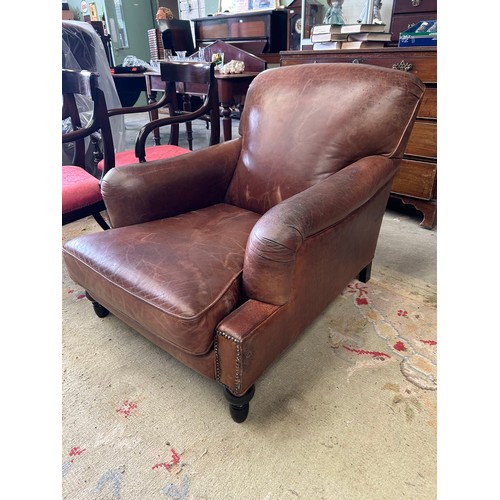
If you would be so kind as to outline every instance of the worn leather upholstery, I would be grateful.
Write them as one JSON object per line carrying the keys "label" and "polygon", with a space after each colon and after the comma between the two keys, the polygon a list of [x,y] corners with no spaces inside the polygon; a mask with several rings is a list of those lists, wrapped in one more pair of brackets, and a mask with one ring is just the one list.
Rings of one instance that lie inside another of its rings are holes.
{"label": "worn leather upholstery", "polygon": [[92,297],[118,317],[185,364],[226,386],[234,395],[244,394],[267,368],[373,258],[385,206],[424,91],[423,83],[413,74],[359,64],[315,64],[270,69],[260,74],[250,86],[240,124],[240,138],[177,157],[113,169],[103,179],[102,190],[112,227],[109,231],[81,236],[64,244],[64,257],[71,277],[86,289]]}

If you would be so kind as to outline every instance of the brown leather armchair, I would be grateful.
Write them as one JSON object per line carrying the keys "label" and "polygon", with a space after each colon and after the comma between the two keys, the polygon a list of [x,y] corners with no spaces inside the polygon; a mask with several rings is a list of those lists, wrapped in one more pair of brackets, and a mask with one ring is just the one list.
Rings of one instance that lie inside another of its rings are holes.
{"label": "brown leather armchair", "polygon": [[274,68],[261,73],[250,86],[240,124],[240,138],[179,157],[110,170],[101,187],[113,229],[76,238],[64,245],[64,258],[71,277],[86,289],[99,316],[112,313],[186,365],[224,385],[233,420],[241,423],[247,416],[256,380],[355,277],[367,281],[388,196],[425,89],[419,78],[409,73],[359,64],[317,64]]}

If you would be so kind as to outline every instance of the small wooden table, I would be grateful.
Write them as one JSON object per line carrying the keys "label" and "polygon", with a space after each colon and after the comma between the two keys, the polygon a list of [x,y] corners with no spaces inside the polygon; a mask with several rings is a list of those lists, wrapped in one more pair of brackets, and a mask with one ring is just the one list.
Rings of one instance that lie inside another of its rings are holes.
{"label": "small wooden table", "polygon": [[[222,118],[223,140],[227,141],[232,139],[231,108],[232,104],[239,104],[241,111],[248,88],[255,77],[261,72],[267,69],[267,64],[265,60],[238,47],[232,45],[221,40],[218,40],[205,46],[205,56],[207,60],[211,60],[214,53],[220,52],[224,53],[224,59],[226,63],[232,60],[244,61],[245,71],[240,74],[221,74],[216,72],[217,84],[220,104],[222,108]],[[163,91],[165,87],[165,83],[161,81],[160,73],[145,73],[146,83],[146,89],[148,96],[148,100],[152,99],[156,100],[156,92]],[[187,89],[178,88],[178,92],[193,95],[204,95],[202,89],[196,88],[195,83]],[[153,114],[150,118],[154,119]]]}
{"label": "small wooden table", "polygon": [[[243,105],[246,93],[250,84],[260,72],[245,72],[240,74],[216,74],[216,78],[218,86],[219,101],[222,108],[222,123],[224,142],[232,139],[231,107],[234,103]],[[148,102],[152,102],[156,101],[157,93],[165,90],[165,82],[162,81],[159,73],[149,72],[145,72],[144,74]],[[204,95],[202,89],[198,88],[191,89],[185,88],[178,91],[184,90],[191,95]],[[156,110],[150,112],[152,120],[158,118],[158,111]],[[155,130],[155,143],[159,138],[159,133]]]}
{"label": "small wooden table", "polygon": [[231,106],[236,103],[240,105],[240,110],[242,109],[247,91],[252,81],[260,73],[256,72],[246,72],[239,74],[216,74],[219,98],[222,109],[222,122],[224,141],[232,140]]}

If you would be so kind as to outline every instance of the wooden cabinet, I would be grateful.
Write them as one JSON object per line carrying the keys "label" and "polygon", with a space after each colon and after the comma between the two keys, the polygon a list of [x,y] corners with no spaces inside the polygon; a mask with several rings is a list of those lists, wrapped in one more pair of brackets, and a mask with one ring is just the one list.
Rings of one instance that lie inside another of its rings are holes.
{"label": "wooden cabinet", "polygon": [[280,65],[285,66],[299,64],[322,63],[346,63],[369,64],[390,68],[401,71],[410,71],[419,77],[426,85],[423,101],[402,162],[400,171],[394,181],[391,196],[413,206],[423,214],[422,226],[429,229],[435,226],[437,210],[437,190],[436,186],[437,168],[437,53],[436,47],[406,48],[389,47],[382,49],[369,49],[325,51],[296,51],[280,52]]}
{"label": "wooden cabinet", "polygon": [[219,40],[227,42],[255,55],[266,53],[278,53],[288,48],[288,11],[284,9],[249,12],[234,14],[226,14],[193,19],[196,43],[197,47]]}
{"label": "wooden cabinet", "polygon": [[393,5],[391,24],[390,30],[392,34],[391,40],[397,44],[399,40],[399,34],[420,21],[433,20],[437,20],[437,0],[394,0]]}

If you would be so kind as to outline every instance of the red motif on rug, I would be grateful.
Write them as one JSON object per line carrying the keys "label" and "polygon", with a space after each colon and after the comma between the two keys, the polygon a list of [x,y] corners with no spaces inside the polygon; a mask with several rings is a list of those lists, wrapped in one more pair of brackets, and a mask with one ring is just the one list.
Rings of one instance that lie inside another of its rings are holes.
{"label": "red motif on rug", "polygon": [[349,351],[359,355],[369,355],[376,359],[390,358],[391,356],[385,353],[377,351],[366,351],[368,350],[350,348],[344,345],[342,347]]}
{"label": "red motif on rug", "polygon": [[164,468],[168,470],[175,465],[179,464],[180,462],[180,457],[178,453],[172,448],[170,451],[171,453],[171,460],[168,462],[164,462],[158,463],[153,466],[152,467],[153,471],[155,469]]}
{"label": "red motif on rug", "polygon": [[368,305],[368,301],[366,296],[368,293],[368,289],[365,285],[360,282],[356,282],[348,285],[347,289],[347,293],[355,294],[355,300],[358,305]]}
{"label": "red motif on rug", "polygon": [[[75,446],[70,450],[69,455],[71,457],[77,457],[81,455],[87,449],[83,449],[78,446]],[[69,461],[72,463],[74,462],[74,458]]]}
{"label": "red motif on rug", "polygon": [[127,418],[129,417],[132,411],[138,407],[137,404],[127,400],[125,401],[124,401],[121,407],[115,410],[118,413],[122,414]]}

